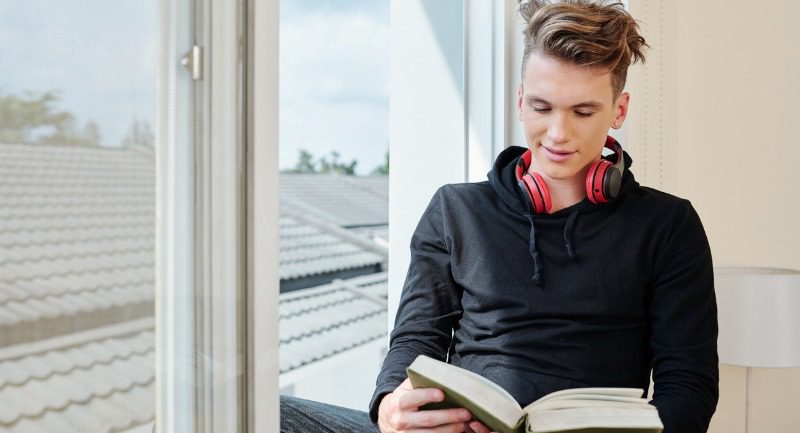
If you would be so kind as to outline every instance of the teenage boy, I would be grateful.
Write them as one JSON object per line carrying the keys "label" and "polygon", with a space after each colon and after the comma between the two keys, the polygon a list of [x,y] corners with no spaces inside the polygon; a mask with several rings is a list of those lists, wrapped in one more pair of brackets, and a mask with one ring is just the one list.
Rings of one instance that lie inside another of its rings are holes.
{"label": "teenage boy", "polygon": [[[717,317],[710,249],[700,219],[688,201],[638,184],[630,170],[632,159],[607,132],[621,127],[627,114],[630,95],[623,91],[629,64],[643,58],[645,43],[634,21],[621,4],[586,0],[569,0],[552,3],[534,0],[519,6],[527,23],[521,85],[518,90],[518,112],[528,147],[509,147],[499,155],[485,182],[445,185],[435,192],[411,239],[411,260],[387,354],[370,407],[369,421],[364,414],[286,399],[282,403],[282,414],[289,419],[309,410],[333,415],[328,431],[376,431],[367,421],[375,422],[381,432],[489,432],[464,409],[419,411],[420,406],[443,399],[440,389],[412,389],[404,371],[419,353],[469,369],[501,385],[523,406],[551,392],[567,388],[597,386],[634,387],[647,391],[652,370],[655,404],[667,433],[705,433],[718,399]],[[605,146],[613,153],[601,158]]]}

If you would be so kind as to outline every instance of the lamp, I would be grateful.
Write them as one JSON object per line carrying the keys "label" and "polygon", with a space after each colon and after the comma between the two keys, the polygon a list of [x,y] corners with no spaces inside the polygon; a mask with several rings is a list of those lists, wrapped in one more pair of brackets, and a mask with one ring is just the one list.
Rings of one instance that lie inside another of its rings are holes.
{"label": "lamp", "polygon": [[715,280],[719,326],[718,351],[720,363],[746,367],[746,399],[745,428],[747,432],[750,413],[750,374],[753,367],[779,368],[800,367],[800,271],[771,268],[739,267],[715,267]]}

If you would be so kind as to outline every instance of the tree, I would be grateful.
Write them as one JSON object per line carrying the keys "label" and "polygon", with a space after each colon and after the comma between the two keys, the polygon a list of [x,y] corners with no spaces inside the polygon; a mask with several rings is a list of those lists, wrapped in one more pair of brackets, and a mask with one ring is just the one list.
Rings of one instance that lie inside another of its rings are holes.
{"label": "tree", "polygon": [[314,158],[312,154],[305,150],[300,150],[298,160],[293,169],[287,171],[291,173],[304,173],[327,174],[334,173],[344,175],[354,175],[357,164],[356,160],[347,163],[339,161],[340,155],[337,151],[332,151],[328,157],[321,157],[318,162],[314,162]]}
{"label": "tree", "polygon": [[388,149],[385,154],[385,160],[384,164],[373,169],[370,174],[375,175],[381,175],[388,176],[389,174],[389,154]]}
{"label": "tree", "polygon": [[155,141],[153,131],[148,121],[135,119],[130,126],[126,135],[121,142],[121,146],[129,148],[137,146],[153,149]]}
{"label": "tree", "polygon": [[294,173],[316,173],[316,169],[312,154],[302,148],[299,152],[300,153],[298,161],[295,165],[294,169],[289,170],[289,172]]}
{"label": "tree", "polygon": [[0,142],[13,143],[38,143],[98,146],[100,141],[100,134],[98,125],[92,121],[88,121],[81,130],[77,129],[74,115],[68,111],[58,111],[52,106],[59,101],[58,92],[52,90],[37,96],[32,92],[26,92],[23,97],[0,94]]}

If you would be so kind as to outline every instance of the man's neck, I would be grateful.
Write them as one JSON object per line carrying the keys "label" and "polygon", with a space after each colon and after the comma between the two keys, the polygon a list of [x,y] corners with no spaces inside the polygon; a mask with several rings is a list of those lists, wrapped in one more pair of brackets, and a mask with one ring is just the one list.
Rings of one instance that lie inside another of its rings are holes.
{"label": "man's neck", "polygon": [[554,213],[582,201],[586,196],[585,182],[586,172],[582,172],[570,179],[553,179],[543,174],[543,178],[547,184],[551,199],[551,208],[550,213]]}

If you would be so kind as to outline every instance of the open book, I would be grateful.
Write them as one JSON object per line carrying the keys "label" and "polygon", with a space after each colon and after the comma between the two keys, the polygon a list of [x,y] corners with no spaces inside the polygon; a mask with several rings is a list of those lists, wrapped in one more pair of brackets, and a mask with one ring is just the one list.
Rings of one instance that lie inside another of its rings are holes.
{"label": "open book", "polygon": [[657,410],[642,397],[643,389],[627,388],[576,388],[559,391],[546,395],[523,409],[509,393],[493,382],[471,371],[433,359],[420,354],[407,369],[408,376],[414,388],[440,388],[445,394],[445,401],[427,405],[422,409],[435,409],[461,407],[468,409],[474,417],[494,431],[502,433],[534,433],[557,432],[604,433],[614,432],[625,433],[660,433],[663,429]]}

